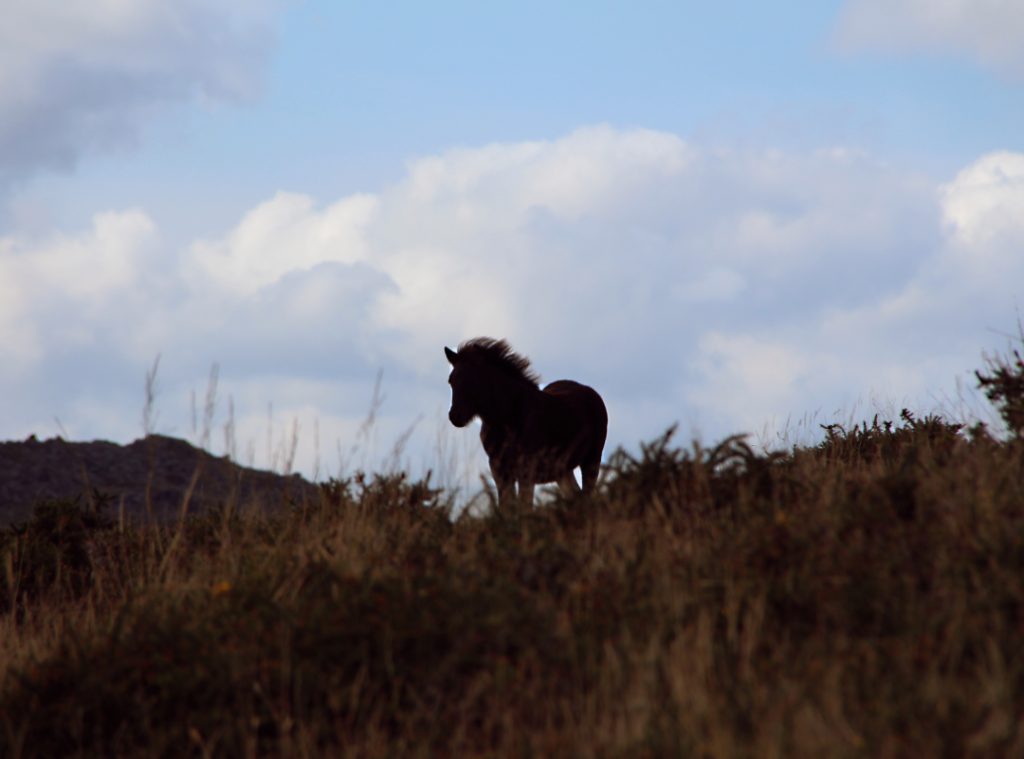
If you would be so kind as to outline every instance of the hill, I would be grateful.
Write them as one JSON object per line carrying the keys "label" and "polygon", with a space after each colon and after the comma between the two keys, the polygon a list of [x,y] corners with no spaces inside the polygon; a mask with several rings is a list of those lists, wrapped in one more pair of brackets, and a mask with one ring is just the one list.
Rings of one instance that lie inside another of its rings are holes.
{"label": "hill", "polygon": [[121,515],[135,523],[172,521],[178,517],[187,493],[189,512],[199,514],[231,502],[261,510],[291,500],[317,497],[317,488],[297,475],[285,476],[241,466],[225,458],[218,458],[182,440],[161,435],[151,435],[124,446],[105,441],[71,442],[58,438],[40,441],[32,437],[22,442],[0,442],[0,526],[29,520],[34,505],[41,502],[79,498],[88,506],[103,504],[114,517]]}

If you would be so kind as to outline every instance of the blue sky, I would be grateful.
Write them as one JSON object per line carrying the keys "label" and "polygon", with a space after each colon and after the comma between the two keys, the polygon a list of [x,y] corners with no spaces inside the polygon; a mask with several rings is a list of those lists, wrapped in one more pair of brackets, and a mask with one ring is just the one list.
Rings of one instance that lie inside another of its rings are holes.
{"label": "blue sky", "polygon": [[[357,442],[368,465],[414,424],[406,456],[417,467],[455,444],[474,468],[472,433],[446,430],[443,346],[483,333],[510,337],[549,381],[565,375],[592,383],[610,400],[613,443],[632,446],[678,419],[684,436],[750,431],[766,442],[815,431],[819,422],[911,406],[966,412],[970,370],[1016,330],[1024,209],[1024,11],[999,0],[851,0],[815,3],[331,3],[219,2],[57,3],[8,7],[0,39],[0,263],[0,331],[8,348],[0,385],[12,402],[0,418],[0,434],[129,440],[141,433],[142,376],[160,354],[159,431],[192,437],[191,392],[202,396],[211,364],[220,366],[218,427],[234,404],[236,444],[258,464],[273,464],[293,422],[299,424],[298,467],[331,473]],[[379,371],[384,395],[374,442],[358,437]]]}
{"label": "blue sky", "polygon": [[[95,211],[77,200],[86,181],[91,195],[120,206],[138,203],[168,215],[185,210],[177,225],[202,225],[201,206],[224,204],[238,213],[278,189],[296,189],[324,198],[381,187],[397,180],[408,160],[452,147],[556,137],[588,123],[664,130],[709,143],[723,142],[799,148],[850,145],[938,173],[953,171],[988,149],[1019,145],[1024,126],[1020,80],[975,64],[967,56],[915,50],[874,52],[842,43],[842,3],[611,3],[553,4],[400,3],[387,13],[372,4],[309,3],[286,5],[274,18],[274,42],[266,51],[262,74],[242,102],[168,102],[124,144],[81,157],[75,171],[40,177],[46,193],[59,195],[70,218],[80,222]],[[182,210],[179,197],[197,195],[204,202]]]}

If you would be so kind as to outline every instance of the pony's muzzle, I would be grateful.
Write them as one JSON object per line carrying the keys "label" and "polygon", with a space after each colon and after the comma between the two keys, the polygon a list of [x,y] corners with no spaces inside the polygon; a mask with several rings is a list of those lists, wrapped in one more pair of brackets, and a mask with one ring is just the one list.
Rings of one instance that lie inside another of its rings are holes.
{"label": "pony's muzzle", "polygon": [[464,427],[469,423],[473,416],[467,416],[461,413],[458,413],[454,407],[449,412],[448,416],[450,421],[455,427],[460,428]]}

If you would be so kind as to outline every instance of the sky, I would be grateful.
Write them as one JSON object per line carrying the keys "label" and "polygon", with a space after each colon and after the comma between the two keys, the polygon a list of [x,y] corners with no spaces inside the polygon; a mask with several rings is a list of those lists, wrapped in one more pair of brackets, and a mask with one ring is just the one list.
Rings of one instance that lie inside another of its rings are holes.
{"label": "sky", "polygon": [[344,3],[261,0],[0,0],[0,438],[134,439],[149,431],[183,437],[246,463],[323,477],[396,464],[454,482],[474,482],[482,464],[474,431],[449,428],[446,347],[478,335],[504,337],[530,358],[545,381],[574,378],[600,390],[610,411],[609,446],[632,450],[678,421],[680,442],[744,432],[766,447],[813,441],[823,423],[896,416],[902,407],[965,418],[986,413],[971,372],[1018,338],[1024,255],[1024,4],[999,0],[847,0],[783,2]]}

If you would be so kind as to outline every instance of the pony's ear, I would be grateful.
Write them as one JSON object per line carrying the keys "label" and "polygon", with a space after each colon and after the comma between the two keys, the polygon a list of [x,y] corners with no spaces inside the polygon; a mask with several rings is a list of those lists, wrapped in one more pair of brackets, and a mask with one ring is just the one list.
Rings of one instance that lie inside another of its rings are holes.
{"label": "pony's ear", "polygon": [[446,346],[444,349],[446,357],[449,362],[454,365],[458,358],[457,352],[453,351]]}

